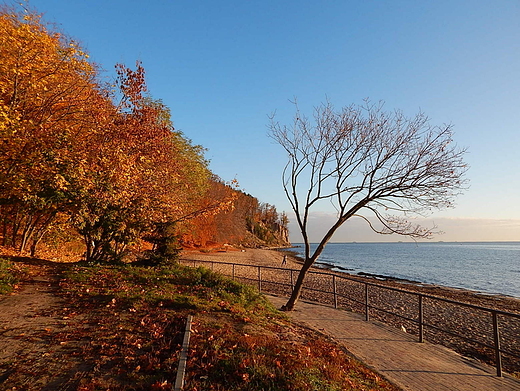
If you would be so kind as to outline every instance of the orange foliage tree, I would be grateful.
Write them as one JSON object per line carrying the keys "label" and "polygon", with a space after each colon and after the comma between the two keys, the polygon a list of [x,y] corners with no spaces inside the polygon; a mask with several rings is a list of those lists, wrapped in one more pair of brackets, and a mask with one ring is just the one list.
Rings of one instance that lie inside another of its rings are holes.
{"label": "orange foliage tree", "polygon": [[30,242],[33,254],[36,245],[59,211],[67,208],[67,177],[75,166],[71,146],[79,135],[91,127],[90,107],[100,99],[100,94],[97,88],[95,68],[87,61],[88,57],[74,41],[61,34],[50,31],[37,14],[24,12],[20,13],[5,8],[0,13],[0,217],[2,224],[2,244],[16,247],[22,252]]}
{"label": "orange foliage tree", "polygon": [[94,170],[89,170],[78,184],[76,193],[78,209],[73,217],[76,226],[85,239],[87,260],[104,261],[119,259],[124,256],[128,246],[158,225],[177,220],[191,214],[196,201],[205,192],[209,173],[200,147],[193,145],[173,128],[168,109],[160,102],[145,96],[144,68],[138,63],[135,71],[121,65],[117,65],[120,100],[115,104],[102,132],[89,141],[96,146],[85,151]]}
{"label": "orange foliage tree", "polygon": [[228,200],[226,208],[220,208],[209,214],[205,214],[189,221],[184,228],[182,238],[183,244],[196,247],[227,243],[249,247],[262,246],[285,246],[290,244],[288,238],[288,219],[284,213],[279,214],[276,210],[275,206],[259,202],[258,199],[220,181],[216,177],[202,202],[212,202],[216,199],[224,199]]}
{"label": "orange foliage tree", "polygon": [[[232,220],[220,221],[223,216],[231,216],[236,209],[239,193],[236,189],[238,184],[235,180],[227,184],[215,175],[209,180],[209,184],[204,196],[199,199],[196,210],[186,218],[179,220],[180,234],[182,244],[186,246],[205,246],[213,242],[219,241],[219,234],[225,230],[236,226],[237,222]],[[227,235],[227,242],[231,239],[232,235]]]}
{"label": "orange foliage tree", "polygon": [[85,244],[86,261],[109,262],[120,260],[127,254],[129,246],[145,238],[150,239],[159,252],[164,250],[164,243],[179,235],[179,229],[198,231],[198,236],[213,237],[228,216],[224,213],[238,206],[242,214],[241,193],[217,179],[210,172],[201,147],[193,144],[181,133],[174,129],[168,108],[159,100],[152,99],[147,93],[144,68],[138,62],[135,69],[116,64],[116,85],[102,84],[95,66],[88,61],[88,56],[74,40],[51,29],[37,13],[2,8],[0,15],[0,245],[14,247],[22,254],[29,246],[33,256],[40,240],[51,225],[65,222],[81,235]]}

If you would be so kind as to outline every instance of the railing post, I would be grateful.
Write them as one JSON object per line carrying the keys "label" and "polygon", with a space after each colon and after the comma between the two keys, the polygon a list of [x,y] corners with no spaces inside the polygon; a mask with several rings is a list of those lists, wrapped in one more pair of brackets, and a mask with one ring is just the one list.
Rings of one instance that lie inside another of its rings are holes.
{"label": "railing post", "polygon": [[423,311],[423,298],[422,294],[419,294],[419,342],[422,343],[424,342],[424,330]]}
{"label": "railing post", "polygon": [[498,318],[497,314],[494,310],[492,313],[493,317],[493,321],[494,341],[495,348],[496,364],[497,376],[502,378],[502,365],[500,347],[500,337],[498,323]]}
{"label": "railing post", "polygon": [[336,276],[334,275],[332,275],[333,289],[334,307],[336,309],[338,308],[337,295],[336,278]]}
{"label": "railing post", "polygon": [[258,289],[260,293],[261,291],[261,268],[262,267],[258,266]]}
{"label": "railing post", "polygon": [[291,289],[291,290],[294,289],[293,273],[293,271],[291,268],[290,273]]}
{"label": "railing post", "polygon": [[235,265],[233,262],[232,267],[232,279],[235,280]]}
{"label": "railing post", "polygon": [[214,271],[214,263],[212,260],[211,265],[211,270]]}
{"label": "railing post", "polygon": [[365,320],[368,321],[369,321],[369,290],[368,285],[369,284],[365,283]]}

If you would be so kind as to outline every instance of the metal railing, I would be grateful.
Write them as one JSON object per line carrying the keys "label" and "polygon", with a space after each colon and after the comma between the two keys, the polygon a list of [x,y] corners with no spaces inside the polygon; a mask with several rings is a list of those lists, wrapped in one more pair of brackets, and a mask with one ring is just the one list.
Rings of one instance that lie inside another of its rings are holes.
{"label": "metal railing", "polygon": [[[378,311],[398,318],[415,327],[408,331],[418,334],[418,342],[424,342],[425,328],[429,328],[483,347],[493,350],[497,376],[502,376],[502,353],[520,359],[520,336],[510,336],[517,344],[515,352],[501,347],[501,342],[504,338],[501,334],[500,317],[519,322],[519,327],[512,328],[520,331],[520,314],[513,313],[457,301],[441,297],[365,281],[348,276],[313,270],[309,270],[306,278],[301,297],[339,308],[343,308],[356,312],[364,313],[366,321],[370,320],[371,314]],[[185,264],[195,267],[209,264],[212,270],[256,286],[259,291],[289,295],[294,287],[294,282],[299,270],[287,268],[198,260],[180,259]],[[466,310],[466,316],[472,321],[462,325],[456,323],[455,330],[442,325],[445,319],[451,317],[452,311],[445,307],[455,306],[459,314]],[[480,335],[485,341],[469,337],[457,331],[465,327],[474,329],[475,323],[488,332]],[[415,304],[403,297],[409,295],[416,298]],[[483,314],[491,315],[491,323]],[[439,302],[444,304],[445,308],[439,308]],[[434,341],[442,344],[442,341]]]}

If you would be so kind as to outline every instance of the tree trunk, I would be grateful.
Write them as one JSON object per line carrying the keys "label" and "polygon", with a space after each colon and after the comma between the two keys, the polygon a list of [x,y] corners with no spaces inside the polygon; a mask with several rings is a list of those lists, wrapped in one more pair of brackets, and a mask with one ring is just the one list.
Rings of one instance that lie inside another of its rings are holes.
{"label": "tree trunk", "polygon": [[86,234],[84,236],[84,242],[86,247],[85,254],[85,260],[87,263],[91,262],[92,254],[92,241],[90,237],[90,235]]}
{"label": "tree trunk", "polygon": [[39,221],[41,216],[36,217],[32,214],[27,214],[25,225],[24,229],[23,229],[21,238],[20,243],[19,252],[20,254],[24,253],[27,245],[31,239],[33,235],[35,228]]}
{"label": "tree trunk", "polygon": [[2,237],[2,244],[3,246],[7,246],[8,242],[8,217],[6,216],[3,217]]}
{"label": "tree trunk", "polygon": [[307,258],[304,263],[300,271],[291,295],[287,303],[283,306],[281,308],[282,311],[292,311],[296,303],[299,299],[302,291],[303,286],[307,272],[310,268],[315,260]]}
{"label": "tree trunk", "polygon": [[11,246],[16,249],[17,244],[17,240],[18,232],[22,222],[22,218],[19,219],[19,213],[20,212],[16,211],[13,220],[12,224],[11,241]]}
{"label": "tree trunk", "polygon": [[337,229],[342,223],[339,221],[329,230],[317,247],[311,257],[310,252],[310,244],[306,232],[302,230],[305,246],[305,260],[301,269],[289,301],[280,309],[284,311],[292,311],[301,294],[305,278],[308,271],[319,257],[323,251],[327,243]]}
{"label": "tree trunk", "polygon": [[32,242],[30,247],[30,251],[31,257],[35,258],[36,250],[37,246],[42,239],[45,234],[48,230],[56,216],[57,212],[54,212],[49,215],[45,221],[37,228],[33,234]]}

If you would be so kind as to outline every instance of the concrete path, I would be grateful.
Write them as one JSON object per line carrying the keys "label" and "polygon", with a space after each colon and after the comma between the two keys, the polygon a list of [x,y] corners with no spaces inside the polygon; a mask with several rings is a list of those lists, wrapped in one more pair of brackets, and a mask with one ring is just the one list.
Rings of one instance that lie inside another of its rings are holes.
{"label": "concrete path", "polygon": [[[346,347],[354,356],[404,390],[423,391],[488,391],[501,390],[520,391],[520,381],[508,375],[501,378],[496,377],[496,369],[464,357],[442,346],[428,343],[418,343],[416,337],[378,322],[366,322],[361,315],[308,302],[300,301],[293,312],[286,313],[292,318],[327,334]],[[280,308],[288,300],[282,297],[266,295],[276,307]]]}

